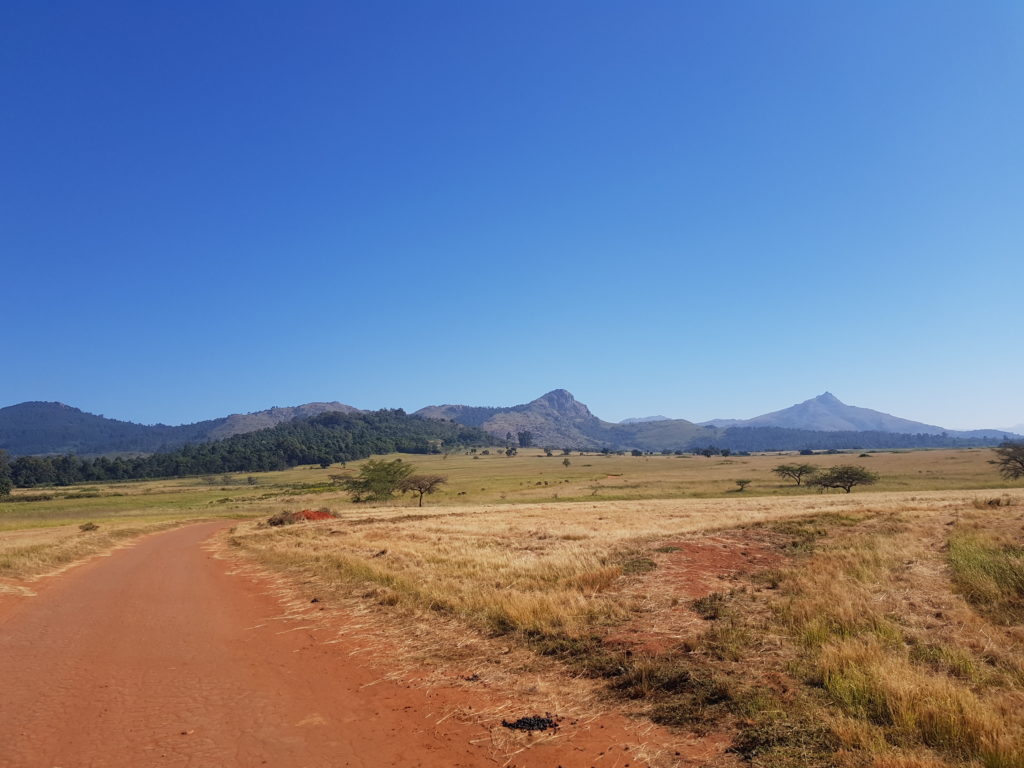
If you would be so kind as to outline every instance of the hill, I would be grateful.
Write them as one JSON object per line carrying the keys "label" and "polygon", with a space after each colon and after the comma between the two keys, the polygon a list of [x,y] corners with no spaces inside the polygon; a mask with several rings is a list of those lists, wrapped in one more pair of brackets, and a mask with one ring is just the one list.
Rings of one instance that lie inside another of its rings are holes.
{"label": "hill", "polygon": [[62,403],[33,401],[0,408],[0,449],[13,455],[147,453],[172,449],[187,444],[225,438],[332,411],[347,413],[358,412],[355,408],[338,402],[309,404],[286,408],[275,408],[248,414],[239,414],[177,426],[160,424],[146,425],[112,419],[89,413]]}
{"label": "hill", "polygon": [[528,403],[505,407],[483,407],[460,405],[427,406],[414,414],[427,418],[451,420],[465,425],[479,427],[499,439],[505,439],[510,433],[515,440],[520,432],[531,432],[533,445],[596,450],[606,448],[614,450],[634,448],[644,450],[681,449],[695,440],[712,438],[718,431],[705,429],[686,420],[642,421],[616,424],[601,420],[567,390],[556,389]]}
{"label": "hill", "polygon": [[308,418],[329,412],[357,413],[362,411],[349,405],[335,401],[333,402],[316,402],[290,407],[275,407],[265,410],[247,414],[233,414],[225,418],[222,423],[208,432],[208,439],[220,439],[239,434],[243,434],[267,428],[298,419]]}
{"label": "hill", "polygon": [[227,419],[215,419],[182,426],[146,425],[106,418],[57,402],[42,402],[34,401],[11,406],[0,409],[0,448],[14,455],[49,454],[86,454],[151,452],[207,439],[210,432],[224,424]]}

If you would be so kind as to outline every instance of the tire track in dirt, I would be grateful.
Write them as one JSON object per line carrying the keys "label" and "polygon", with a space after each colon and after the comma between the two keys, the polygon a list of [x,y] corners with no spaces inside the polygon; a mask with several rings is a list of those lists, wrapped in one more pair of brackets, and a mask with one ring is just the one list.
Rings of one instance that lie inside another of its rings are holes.
{"label": "tire track in dirt", "polygon": [[[506,759],[477,744],[489,733],[484,727],[450,719],[439,725],[434,712],[463,703],[453,691],[412,688],[380,679],[380,671],[361,665],[302,625],[279,618],[282,608],[258,583],[228,573],[229,566],[200,545],[228,524],[221,522],[199,524],[148,536],[106,558],[98,558],[40,584],[34,597],[0,595],[0,766],[7,768],[217,768],[261,766],[317,768],[403,766],[428,768],[501,765]],[[516,766],[623,766],[623,730],[610,725],[598,739],[575,739],[515,756]]]}

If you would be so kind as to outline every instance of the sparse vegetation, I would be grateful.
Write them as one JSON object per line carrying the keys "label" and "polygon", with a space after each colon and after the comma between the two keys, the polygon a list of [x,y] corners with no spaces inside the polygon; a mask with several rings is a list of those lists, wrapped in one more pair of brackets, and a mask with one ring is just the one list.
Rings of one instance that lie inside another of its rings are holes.
{"label": "sparse vegetation", "polygon": [[820,490],[833,489],[841,489],[849,494],[856,485],[871,485],[877,483],[880,475],[854,465],[838,465],[814,474],[807,481],[808,486],[816,487]]}
{"label": "sparse vegetation", "polygon": [[1000,473],[1006,480],[1017,480],[1024,476],[1024,442],[1007,441],[993,449],[998,457],[990,462],[998,467]]}

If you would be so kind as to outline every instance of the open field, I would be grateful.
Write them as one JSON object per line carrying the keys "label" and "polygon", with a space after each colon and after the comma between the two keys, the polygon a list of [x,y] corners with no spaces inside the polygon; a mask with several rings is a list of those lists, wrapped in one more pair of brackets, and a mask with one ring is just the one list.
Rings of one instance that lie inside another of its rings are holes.
{"label": "open field", "polygon": [[[638,758],[657,765],[925,768],[956,766],[1007,768],[1024,763],[1024,488],[1000,480],[985,449],[816,456],[686,457],[578,456],[403,456],[421,472],[447,475],[450,481],[420,509],[409,496],[378,507],[352,504],[332,481],[360,467],[302,467],[282,472],[15,491],[16,500],[0,504],[0,573],[8,587],[149,530],[186,520],[231,516],[240,520],[222,544],[223,554],[277,574],[296,611],[309,610],[310,602],[349,618],[349,630],[392,662],[392,674],[425,684],[484,686],[527,707],[578,719],[611,709],[671,730]],[[778,464],[804,461],[822,466],[861,464],[882,476],[873,488],[823,494],[782,481],[770,472]],[[328,507],[337,518],[277,528],[262,523],[271,513]],[[508,752],[524,746],[497,727]],[[92,520],[101,527],[82,534],[76,525]],[[736,491],[738,478],[752,480],[746,491]]]}
{"label": "open field", "polygon": [[[683,498],[717,498],[806,495],[816,492],[777,478],[770,470],[781,463],[808,463],[823,467],[855,463],[881,475],[873,491],[910,491],[1013,488],[1016,484],[1004,481],[990,464],[991,449],[856,453],[804,457],[789,453],[742,457],[577,455],[545,457],[541,451],[525,449],[518,455],[403,455],[419,472],[446,475],[449,481],[427,500],[430,505],[495,504],[564,501],[596,501]],[[61,488],[15,489],[12,501],[0,502],[0,530],[79,523],[90,519],[138,522],[216,516],[262,514],[266,509],[310,505],[343,508],[350,505],[347,495],[332,483],[332,477],[355,474],[362,462],[353,462],[343,469],[339,464],[325,469],[307,466],[275,472],[114,483],[93,483]],[[742,495],[736,492],[738,478],[752,481]],[[392,502],[398,506],[414,504],[408,496]]]}
{"label": "open field", "polygon": [[[1024,491],[978,494],[969,492],[869,493],[779,498],[747,498],[469,506],[414,510],[380,507],[326,521],[276,529],[241,523],[230,538],[235,551],[282,573],[303,593],[365,615],[367,625],[431,669],[475,670],[472,678],[513,688],[518,680],[563,679],[546,685],[574,718],[609,705],[721,745],[717,755],[702,757],[708,765],[933,767],[970,765],[1000,768],[1024,765],[1024,634],[1019,623],[1024,601]],[[539,660],[500,667],[511,646]],[[567,705],[565,691],[575,685],[573,701]]]}

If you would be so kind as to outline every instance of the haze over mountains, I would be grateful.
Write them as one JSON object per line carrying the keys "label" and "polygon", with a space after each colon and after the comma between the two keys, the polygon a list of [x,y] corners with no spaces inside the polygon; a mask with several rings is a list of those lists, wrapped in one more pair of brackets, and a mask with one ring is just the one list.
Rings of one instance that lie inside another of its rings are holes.
{"label": "haze over mountains", "polygon": [[[533,445],[553,448],[600,449],[678,450],[717,443],[738,450],[783,450],[795,447],[899,447],[959,445],[969,441],[995,442],[1019,436],[1004,430],[954,431],[865,408],[847,405],[828,392],[788,408],[749,419],[715,419],[701,424],[658,416],[627,419],[615,424],[600,419],[565,389],[556,389],[528,403],[502,407],[486,407],[451,404],[426,406],[413,414],[425,418],[450,420],[467,426],[480,427],[502,442],[510,434],[516,441],[520,432],[529,432]],[[332,411],[347,413],[360,412],[358,408],[335,401],[310,403],[292,407],[278,407],[247,414],[236,414],[183,426],[145,425],[105,418],[60,403],[28,402],[0,409],[0,448],[14,455],[148,453],[243,434]],[[890,441],[885,435],[930,436],[929,440]]]}

